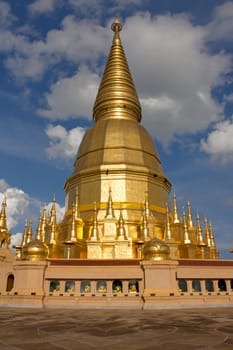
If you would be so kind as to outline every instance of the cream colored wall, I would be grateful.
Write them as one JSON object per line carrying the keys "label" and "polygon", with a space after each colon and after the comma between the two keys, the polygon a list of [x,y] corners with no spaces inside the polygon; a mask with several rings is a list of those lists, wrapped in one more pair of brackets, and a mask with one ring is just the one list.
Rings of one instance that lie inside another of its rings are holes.
{"label": "cream colored wall", "polygon": [[177,273],[177,278],[192,279],[233,279],[233,266],[182,266],[178,266],[176,271]]}
{"label": "cream colored wall", "polygon": [[[231,281],[233,278],[233,266],[191,266],[181,266],[177,260],[159,261],[143,261],[137,265],[124,265],[116,266],[112,265],[96,266],[84,266],[78,265],[80,260],[76,260],[77,265],[53,265],[49,262],[11,261],[6,261],[2,260],[0,263],[1,278],[0,279],[0,305],[6,305],[29,306],[36,305],[40,307],[60,307],[64,306],[77,307],[121,307],[144,308],[194,306],[223,305],[233,305],[233,293]],[[7,277],[8,273],[13,273],[15,278],[13,290],[9,293],[5,292]],[[82,293],[80,287],[82,280],[90,280],[91,284],[91,293]],[[129,280],[137,280],[139,284],[139,291],[136,293],[129,293]],[[112,288],[112,284],[114,280],[118,280],[122,281],[122,289],[121,293],[115,293]],[[97,291],[97,284],[99,280],[105,280],[107,284],[107,289],[105,293],[101,293]],[[179,288],[178,283],[178,279],[187,279],[188,291],[183,293]],[[210,293],[205,290],[205,279],[212,279],[214,284],[214,291]],[[201,284],[201,292],[196,292],[192,290],[192,279],[199,279]],[[60,280],[60,286],[59,290],[54,292],[50,292],[50,282],[53,280]],[[73,280],[75,284],[74,292],[65,292],[65,284],[67,280]],[[226,282],[226,291],[220,291],[218,287],[218,280],[223,278]]]}
{"label": "cream colored wall", "polygon": [[144,285],[145,283],[144,295],[152,293],[156,293],[156,295],[169,295],[169,293],[173,293],[177,291],[176,274],[176,270],[178,262],[176,261],[166,260],[168,261],[143,261],[142,266],[144,270]]}
{"label": "cream colored wall", "polygon": [[16,261],[13,266],[13,268],[15,279],[14,287],[12,291],[13,294],[17,293],[19,295],[31,295],[32,293],[38,295],[44,295],[44,275],[47,264],[47,262],[41,261],[36,262],[24,261]]}
{"label": "cream colored wall", "polygon": [[14,276],[13,266],[13,262],[15,259],[15,257],[12,252],[8,249],[4,248],[0,248],[0,292],[1,294],[5,294],[7,293],[6,289],[7,285],[7,280],[9,275],[13,274]]}
{"label": "cream colored wall", "polygon": [[45,279],[80,279],[78,280],[88,279],[143,279],[143,272],[139,265],[137,266],[77,266],[67,266],[61,265],[55,266],[49,265],[46,271],[45,275]]}

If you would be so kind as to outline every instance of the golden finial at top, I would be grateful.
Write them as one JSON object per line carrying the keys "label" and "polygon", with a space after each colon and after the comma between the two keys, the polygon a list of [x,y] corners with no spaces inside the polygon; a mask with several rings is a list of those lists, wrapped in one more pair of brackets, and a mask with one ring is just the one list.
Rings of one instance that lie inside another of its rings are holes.
{"label": "golden finial at top", "polygon": [[3,199],[2,203],[2,207],[6,207],[7,205],[6,200],[6,196],[4,196]]}
{"label": "golden finial at top", "polygon": [[122,25],[119,19],[120,18],[116,18],[112,24],[111,27],[112,31],[116,33],[120,32],[122,29]]}
{"label": "golden finial at top", "polygon": [[93,118],[96,122],[100,119],[110,119],[115,118],[137,120],[139,123],[141,119],[141,107],[127,61],[121,41],[119,33],[122,29],[122,25],[119,19],[116,18],[111,27],[114,33],[112,44],[97,95],[93,109]]}

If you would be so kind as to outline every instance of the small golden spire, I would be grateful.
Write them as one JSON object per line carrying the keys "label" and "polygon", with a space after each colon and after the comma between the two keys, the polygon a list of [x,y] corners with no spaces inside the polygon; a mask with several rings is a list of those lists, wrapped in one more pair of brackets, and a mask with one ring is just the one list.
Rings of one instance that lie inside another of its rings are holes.
{"label": "small golden spire", "polygon": [[0,229],[5,230],[7,230],[7,224],[6,209],[7,204],[6,201],[6,197],[4,196],[2,203],[2,209],[0,215]]}
{"label": "small golden spire", "polygon": [[52,225],[53,221],[55,220],[56,223],[56,201],[55,194],[52,201],[51,211],[50,212],[49,225]]}
{"label": "small golden spire", "polygon": [[47,209],[45,204],[44,206],[43,213],[41,221],[41,241],[44,242],[45,242],[45,236],[47,224]]}
{"label": "small golden spire", "polygon": [[21,245],[24,246],[25,246],[27,242],[28,230],[28,222],[26,218],[25,222],[23,236]]}
{"label": "small golden spire", "polygon": [[118,223],[119,226],[118,227],[117,234],[118,232],[117,236],[117,239],[120,240],[126,240],[125,225],[123,217],[122,210],[120,210],[120,213]]}
{"label": "small golden spire", "polygon": [[149,207],[148,195],[148,191],[145,191],[145,195],[144,208],[145,214],[147,218],[148,218],[150,214]]}
{"label": "small golden spire", "polygon": [[183,216],[183,220],[184,236],[184,244],[191,244],[191,241],[189,237],[188,228],[186,220],[186,215],[184,210],[183,208],[182,218]]}
{"label": "small golden spire", "polygon": [[32,240],[33,231],[32,226],[32,218],[30,218],[29,221],[29,223],[27,235],[27,242],[25,243],[30,243]]}
{"label": "small golden spire", "polygon": [[53,221],[51,227],[50,235],[49,244],[56,244],[56,237],[57,229],[56,222]]}
{"label": "small golden spire", "polygon": [[42,212],[41,210],[40,215],[37,228],[36,233],[35,239],[42,241],[42,223],[43,217]]}
{"label": "small golden spire", "polygon": [[166,224],[165,228],[164,239],[165,241],[169,241],[172,240],[172,235],[171,231],[170,222],[169,211],[168,204],[166,204]]}
{"label": "small golden spire", "polygon": [[98,225],[97,220],[97,213],[96,202],[94,202],[94,210],[93,225],[91,232],[90,240],[95,241],[99,240],[98,239],[98,230],[97,223]]}
{"label": "small golden spire", "polygon": [[219,259],[219,251],[217,249],[214,236],[212,224],[210,222],[209,227],[210,238],[211,244],[211,249],[213,253],[213,259]]}
{"label": "small golden spire", "polygon": [[196,231],[197,235],[197,245],[200,246],[204,246],[206,245],[203,238],[202,234],[202,230],[200,222],[200,217],[198,212],[196,217],[197,225]]}
{"label": "small golden spire", "polygon": [[78,195],[78,188],[76,188],[75,193],[75,201],[74,205],[75,213],[75,220],[77,220],[79,216],[78,209],[79,202]]}
{"label": "small golden spire", "polygon": [[111,194],[112,192],[110,187],[109,190],[109,194],[107,206],[107,210],[105,218],[115,218],[113,208],[112,196]]}
{"label": "small golden spire", "polygon": [[147,218],[145,211],[144,209],[142,220],[142,238],[145,242],[146,241],[150,239],[149,234],[149,230]]}
{"label": "small golden spire", "polygon": [[209,226],[209,230],[210,238],[211,245],[212,247],[216,247],[214,235],[213,230],[212,224],[210,222]]}
{"label": "small golden spire", "polygon": [[208,221],[206,217],[205,216],[204,221],[205,233],[205,237],[206,243],[208,247],[211,247],[211,239],[208,225]]}
{"label": "small golden spire", "polygon": [[190,201],[188,199],[187,206],[188,210],[187,215],[187,220],[188,228],[194,228],[194,226],[192,216]]}
{"label": "small golden spire", "polygon": [[96,98],[93,110],[93,118],[96,122],[101,118],[129,118],[137,121],[141,121],[141,107],[134,84],[120,39],[119,32],[123,29],[119,19],[115,19],[111,27],[114,33],[114,37],[107,62]]}
{"label": "small golden spire", "polygon": [[75,209],[75,204],[73,204],[72,213],[72,217],[71,228],[69,238],[69,240],[67,241],[72,242],[77,242],[76,231],[76,223],[75,214],[76,216]]}
{"label": "small golden spire", "polygon": [[56,199],[54,194],[52,205],[50,213],[50,218],[49,222],[50,228],[50,236],[49,243],[51,244],[55,244],[56,242],[57,227],[56,216]]}
{"label": "small golden spire", "polygon": [[173,200],[173,223],[176,224],[176,223],[180,223],[180,219],[179,218],[177,206],[176,194],[174,191]]}

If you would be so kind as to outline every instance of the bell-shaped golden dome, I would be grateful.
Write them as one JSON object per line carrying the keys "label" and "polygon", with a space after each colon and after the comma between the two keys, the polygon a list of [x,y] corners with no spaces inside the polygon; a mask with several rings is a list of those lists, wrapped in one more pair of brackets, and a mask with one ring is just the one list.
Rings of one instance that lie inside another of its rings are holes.
{"label": "bell-shaped golden dome", "polygon": [[157,238],[155,238],[145,243],[143,251],[144,251],[144,259],[147,260],[165,260],[169,259],[170,251],[170,249],[168,245],[166,244],[161,240]]}
{"label": "bell-shaped golden dome", "polygon": [[37,239],[36,239],[26,244],[22,249],[22,258],[23,260],[36,261],[41,261],[46,260],[47,257],[48,259],[48,246],[44,243]]}
{"label": "bell-shaped golden dome", "polygon": [[124,164],[130,166],[130,165],[145,168],[149,170],[154,174],[164,176],[160,160],[156,149],[151,137],[145,128],[136,121],[128,119],[106,119],[100,120],[91,128],[87,131],[80,145],[78,155],[75,163],[74,174],[95,167]]}

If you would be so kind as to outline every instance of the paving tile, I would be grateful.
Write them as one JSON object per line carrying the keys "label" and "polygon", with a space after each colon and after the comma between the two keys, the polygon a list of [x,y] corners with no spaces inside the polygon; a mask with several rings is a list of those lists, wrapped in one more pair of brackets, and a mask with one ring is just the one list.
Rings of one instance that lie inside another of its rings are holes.
{"label": "paving tile", "polygon": [[51,343],[46,342],[42,343],[37,343],[31,342],[33,343],[29,343],[21,344],[19,345],[19,349],[26,350],[65,350],[66,348],[55,345]]}
{"label": "paving tile", "polygon": [[130,350],[222,350],[233,349],[233,308],[193,309],[161,310],[106,310],[38,309],[5,309],[0,309],[0,350],[119,350],[123,349]]}

